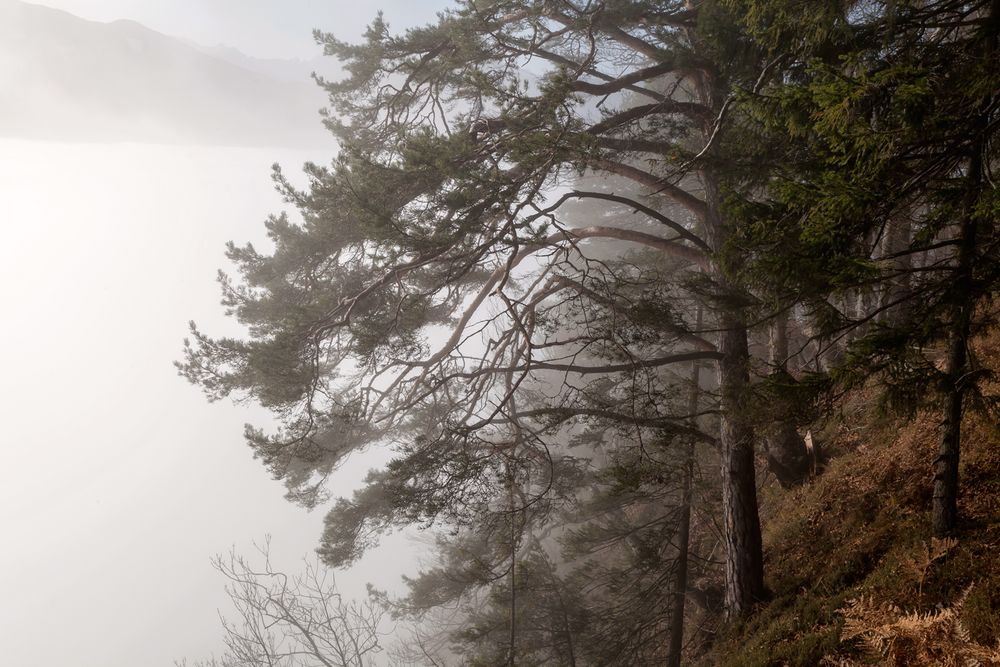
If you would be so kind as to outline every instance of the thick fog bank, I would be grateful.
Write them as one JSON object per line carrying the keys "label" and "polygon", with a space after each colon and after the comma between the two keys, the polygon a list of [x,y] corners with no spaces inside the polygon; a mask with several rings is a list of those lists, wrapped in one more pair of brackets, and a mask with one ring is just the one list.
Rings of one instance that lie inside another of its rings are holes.
{"label": "thick fog bank", "polygon": [[[284,205],[270,183],[270,163],[280,161],[291,175],[305,159],[326,160],[326,152],[121,145],[110,146],[0,140],[0,216],[5,234],[0,249],[0,296],[6,312],[0,333],[0,399],[5,407],[4,465],[0,469],[0,524],[6,546],[0,559],[0,628],[5,664],[25,666],[126,667],[169,664],[177,656],[203,657],[222,649],[216,609],[224,604],[223,583],[208,558],[235,545],[250,553],[250,541],[271,533],[275,565],[293,571],[318,543],[323,512],[308,513],[283,499],[284,490],[251,455],[241,436],[244,421],[266,424],[266,415],[225,403],[209,404],[171,368],[191,318],[214,332],[236,332],[222,315],[214,273],[225,265],[224,242],[251,240],[265,246],[263,219]],[[392,586],[400,568],[382,552],[337,580],[346,595],[361,596],[366,581]],[[336,478],[337,492],[349,493],[371,461],[355,460]]]}

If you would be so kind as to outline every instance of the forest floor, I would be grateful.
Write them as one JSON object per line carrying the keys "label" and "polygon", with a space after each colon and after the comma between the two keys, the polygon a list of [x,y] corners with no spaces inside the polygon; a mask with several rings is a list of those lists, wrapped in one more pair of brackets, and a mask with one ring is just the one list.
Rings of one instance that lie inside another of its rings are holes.
{"label": "forest floor", "polygon": [[[827,458],[825,470],[809,484],[788,493],[770,479],[761,488],[761,511],[769,598],[744,626],[717,637],[711,649],[693,662],[698,665],[746,666],[887,665],[1000,665],[1000,425],[982,411],[968,410],[963,432],[959,510],[961,522],[953,540],[933,540],[930,531],[930,507],[940,416],[929,410],[906,419],[892,419],[879,414],[876,388],[849,394],[817,435]],[[1000,334],[978,341],[976,352],[986,368],[1000,368]],[[1000,393],[996,383],[986,391]]]}

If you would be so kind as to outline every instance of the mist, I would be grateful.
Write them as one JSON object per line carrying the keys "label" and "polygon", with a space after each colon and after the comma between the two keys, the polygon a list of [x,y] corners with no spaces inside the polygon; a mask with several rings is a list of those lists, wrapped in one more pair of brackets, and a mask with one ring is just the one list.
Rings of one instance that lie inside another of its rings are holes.
{"label": "mist", "polygon": [[[315,546],[322,518],[285,501],[284,491],[248,453],[241,435],[243,422],[267,423],[266,414],[221,403],[211,405],[177,377],[172,365],[191,317],[223,331],[232,329],[220,312],[214,279],[226,241],[236,238],[266,243],[261,234],[263,214],[283,206],[270,184],[269,165],[276,159],[293,165],[315,156],[301,152],[258,149],[82,144],[1,140],[0,149],[0,204],[7,234],[2,250],[0,287],[8,318],[1,335],[4,374],[0,389],[6,416],[6,462],[0,472],[1,514],[6,537],[0,577],[5,593],[0,624],[10,665],[105,665],[167,664],[183,655],[202,656],[220,651],[217,609],[226,607],[221,581],[208,559],[236,545],[245,552],[270,533],[275,561],[293,571]],[[375,569],[339,579],[344,592],[360,596]],[[340,486],[350,489],[368,465],[363,463],[345,468]],[[384,558],[374,564],[382,574],[393,569]]]}
{"label": "mist", "polygon": [[[272,187],[271,164],[278,162],[294,175],[305,161],[328,162],[336,148],[318,114],[326,98],[308,74],[337,71],[312,45],[313,59],[256,58],[223,44],[222,34],[208,46],[160,33],[133,21],[93,22],[48,7],[0,1],[0,215],[5,233],[0,252],[0,291],[7,315],[0,333],[5,463],[0,470],[0,521],[7,546],[0,557],[0,633],[5,665],[123,667],[173,664],[174,659],[206,657],[223,652],[218,613],[229,608],[222,581],[209,559],[232,548],[248,554],[270,534],[272,562],[295,572],[316,546],[323,518],[285,500],[285,488],[251,457],[242,438],[243,423],[269,424],[265,411],[226,403],[210,404],[179,377],[173,366],[192,318],[218,331],[239,332],[220,311],[216,271],[225,267],[225,243],[251,241],[266,249],[263,220],[288,207]],[[337,579],[345,595],[363,598],[368,580],[392,589],[406,566],[383,551]],[[333,482],[348,492],[379,457],[349,461]]]}

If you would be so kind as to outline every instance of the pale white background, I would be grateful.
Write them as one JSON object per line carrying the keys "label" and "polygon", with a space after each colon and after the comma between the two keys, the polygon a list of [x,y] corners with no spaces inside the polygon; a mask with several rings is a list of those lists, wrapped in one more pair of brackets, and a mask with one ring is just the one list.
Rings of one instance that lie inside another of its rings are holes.
{"label": "pale white background", "polygon": [[[270,532],[277,564],[292,570],[317,544],[323,516],[291,505],[242,441],[242,423],[267,419],[261,413],[227,404],[209,404],[173,370],[189,318],[216,334],[234,331],[223,317],[214,272],[225,265],[223,251],[226,240],[262,242],[264,217],[284,206],[271,187],[270,164],[278,160],[292,175],[305,160],[328,161],[329,151],[39,142],[0,138],[0,402],[3,417],[0,476],[0,664],[21,667],[152,667],[222,651],[216,609],[224,606],[223,582],[209,565],[209,557],[234,545],[244,550]],[[378,5],[338,0],[49,0],[48,4],[94,20],[134,19],[154,29],[207,44],[232,44],[252,56],[310,58],[317,52],[308,34],[313,26],[355,38]],[[338,579],[346,593],[361,595],[366,581],[392,587],[407,568],[405,540],[399,538]],[[385,0],[386,15],[397,27],[430,20],[442,3]],[[336,481],[335,491],[350,492],[374,458],[350,461]]]}

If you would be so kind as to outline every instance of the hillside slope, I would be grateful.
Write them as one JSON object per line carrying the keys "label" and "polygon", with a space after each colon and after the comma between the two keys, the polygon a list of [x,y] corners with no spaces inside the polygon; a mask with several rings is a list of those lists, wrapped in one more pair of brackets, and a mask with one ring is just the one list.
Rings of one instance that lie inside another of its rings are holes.
{"label": "hillside slope", "polygon": [[[769,483],[762,493],[762,516],[770,601],[760,608],[745,628],[716,640],[714,649],[697,659],[697,664],[751,667],[877,664],[884,665],[931,665],[1000,664],[1000,433],[1000,425],[981,412],[968,415],[964,424],[959,528],[955,542],[931,539],[929,513],[934,460],[939,439],[939,417],[932,411],[921,412],[911,419],[888,419],[877,414],[877,391],[873,388],[851,395],[828,422],[822,437],[831,458],[825,472],[809,485],[788,493]],[[977,343],[977,352],[986,367],[1000,368],[1000,331]]]}
{"label": "hillside slope", "polygon": [[62,11],[12,0],[0,0],[0,136],[49,140],[126,141],[303,147],[332,142],[322,127],[318,112],[326,100],[321,90],[305,77],[294,82],[249,69],[131,21],[104,23],[84,20]]}

